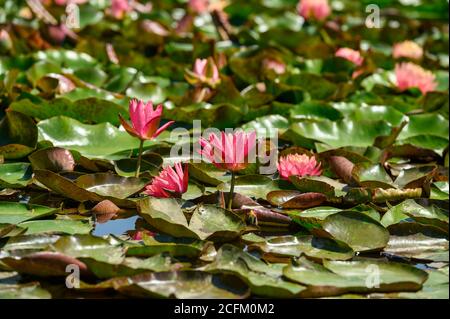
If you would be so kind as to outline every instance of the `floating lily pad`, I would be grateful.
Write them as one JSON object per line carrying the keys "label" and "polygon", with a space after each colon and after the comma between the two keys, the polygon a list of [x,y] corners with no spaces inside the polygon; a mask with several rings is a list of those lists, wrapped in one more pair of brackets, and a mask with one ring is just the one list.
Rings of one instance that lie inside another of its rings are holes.
{"label": "floating lily pad", "polygon": [[167,253],[175,257],[183,256],[190,257],[196,257],[200,255],[205,248],[206,244],[202,241],[190,238],[177,238],[165,235],[157,234],[153,236],[144,236],[143,243],[132,243],[127,242],[127,256],[135,256],[146,257],[156,255],[160,253]]}
{"label": "floating lily pad", "polygon": [[291,128],[294,132],[307,139],[324,143],[335,148],[346,146],[358,146],[365,147],[373,145],[376,137],[390,134],[391,128],[387,122],[383,121],[373,121],[355,122],[350,120],[330,121],[323,120],[319,122],[300,122],[291,126]]}
{"label": "floating lily pad", "polygon": [[[91,158],[114,158],[113,154],[128,150],[137,149],[139,146],[139,140],[131,136],[126,132],[120,130],[108,123],[104,123],[95,125],[91,125],[83,124],[73,119],[66,117],[54,117],[50,119],[38,122],[39,136],[39,140],[48,140],[55,146],[78,151],[84,156]],[[144,145],[150,145],[156,142],[148,142]],[[125,156],[117,156],[120,158]]]}
{"label": "floating lily pad", "polygon": [[381,249],[387,245],[389,238],[389,232],[378,222],[372,218],[362,213],[351,211],[345,211],[327,216],[322,225],[323,230],[330,234],[333,238],[341,241],[347,244],[355,251],[363,251]]}
{"label": "floating lily pad", "polygon": [[204,239],[210,238],[221,241],[231,239],[237,236],[244,230],[245,226],[244,222],[237,216],[227,210],[211,205],[201,205],[197,206],[188,222],[177,200],[173,199],[161,199],[149,197],[140,201],[138,206],[141,216],[145,218],[148,223],[157,229],[175,237],[186,237]]}
{"label": "floating lily pad", "polygon": [[53,250],[59,253],[75,258],[91,258],[100,262],[104,262],[114,264],[119,264],[125,259],[125,249],[119,245],[119,242],[111,237],[107,238],[96,237],[91,235],[75,235],[71,236],[64,236],[57,240],[52,246]]}
{"label": "floating lily pad", "polygon": [[203,272],[189,270],[191,271],[164,272],[143,274],[131,277],[112,279],[111,284],[122,293],[135,297],[163,297],[168,298],[173,297],[181,299],[190,298],[216,298],[225,299],[229,298],[233,299],[246,297],[248,294],[248,290],[247,286],[237,279],[230,276],[217,275],[213,275]]}
{"label": "floating lily pad", "polygon": [[205,270],[215,273],[229,273],[237,276],[247,283],[254,294],[266,297],[292,297],[304,290],[304,286],[287,281],[282,278],[282,264],[267,264],[253,256],[231,245],[227,244],[221,247],[214,262],[207,266]]}
{"label": "floating lily pad", "polygon": [[419,289],[428,277],[427,273],[411,266],[393,262],[381,261],[373,259],[368,260],[348,261],[324,261],[323,265],[317,264],[302,257],[291,265],[286,267],[283,272],[286,277],[294,281],[308,286],[301,294],[306,297],[332,296],[351,292],[360,293],[375,291],[383,291],[385,292],[403,290],[404,291],[415,291]]}
{"label": "floating lily pad", "polygon": [[49,119],[56,116],[65,116],[79,121],[85,123],[97,123],[108,122],[114,125],[120,124],[118,114],[127,112],[123,107],[113,102],[93,97],[84,99],[80,99],[73,102],[66,98],[60,98],[49,101],[44,100],[32,101],[25,99],[12,103],[9,109],[20,112],[29,116],[43,120]]}
{"label": "floating lily pad", "polygon": [[23,222],[18,225],[21,227],[26,228],[25,234],[28,235],[44,233],[63,233],[72,235],[77,234],[87,234],[93,229],[92,225],[87,221],[83,221],[64,219],[56,219],[54,220],[47,220],[29,221]]}
{"label": "floating lily pad", "polygon": [[299,257],[302,253],[312,258],[338,260],[347,260],[352,258],[354,254],[352,249],[343,243],[335,241],[333,239],[310,236],[299,236],[285,235],[287,236],[271,237],[267,238],[265,241],[252,244],[251,247],[259,248],[264,254],[264,259],[269,260],[274,260],[293,257]]}
{"label": "floating lily pad", "polygon": [[48,291],[42,288],[39,283],[29,283],[25,284],[0,284],[0,299],[50,299],[51,295]]}
{"label": "floating lily pad", "polygon": [[409,199],[391,208],[382,218],[381,223],[386,227],[390,225],[394,224],[406,219],[411,218],[416,221],[421,223],[430,225],[435,226],[448,232],[448,224],[449,218],[447,214],[439,208],[434,206],[426,207],[420,205],[413,200]]}
{"label": "floating lily pad", "polygon": [[133,177],[121,177],[113,174],[105,173],[99,173],[97,174],[87,174],[79,177],[75,182],[76,185],[91,192],[93,192],[101,196],[112,197],[124,199],[142,190],[148,181]]}
{"label": "floating lily pad", "polygon": [[8,111],[5,116],[0,122],[0,155],[7,159],[15,159],[24,157],[33,151],[36,146],[38,134],[36,125],[32,119],[26,115],[15,111]]}
{"label": "floating lily pad", "polygon": [[424,260],[448,262],[449,260],[449,243],[446,238],[430,236],[419,233],[418,233],[407,236],[391,236],[387,246],[385,247],[384,252],[388,254],[405,258],[411,258],[419,260]]}
{"label": "floating lily pad", "polygon": [[0,188],[19,188],[24,187],[30,182],[32,173],[31,167],[29,163],[5,163],[0,165]]}
{"label": "floating lily pad", "polygon": [[79,258],[96,277],[103,279],[125,276],[131,276],[151,271],[157,272],[168,271],[173,269],[180,268],[181,264],[177,265],[172,263],[170,257],[165,257],[161,255],[155,255],[155,256],[143,259],[132,257],[125,258],[120,264],[110,263],[103,261],[99,261],[93,258],[84,258],[86,257]]}
{"label": "floating lily pad", "polygon": [[[269,192],[279,189],[279,188],[276,182],[270,178],[262,175],[244,175],[236,178],[235,183],[235,192],[246,196],[258,198],[265,198]],[[217,186],[217,189],[221,191],[229,191],[230,187],[230,183],[226,182]]]}
{"label": "floating lily pad", "polygon": [[29,205],[21,203],[0,201],[0,223],[17,224],[26,221],[46,217],[54,214],[59,210],[54,208],[38,205]]}
{"label": "floating lily pad", "polygon": [[277,206],[288,209],[304,209],[320,205],[327,199],[326,195],[321,193],[317,193],[313,192],[303,193],[296,191],[283,191],[272,191],[267,194],[267,199],[272,205]]}

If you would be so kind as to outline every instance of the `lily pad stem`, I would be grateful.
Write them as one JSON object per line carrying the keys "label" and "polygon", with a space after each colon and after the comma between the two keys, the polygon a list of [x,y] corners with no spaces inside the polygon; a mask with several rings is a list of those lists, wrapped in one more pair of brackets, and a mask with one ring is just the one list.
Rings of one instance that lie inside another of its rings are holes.
{"label": "lily pad stem", "polygon": [[138,156],[137,167],[135,177],[139,177],[140,173],[141,164],[142,156],[143,147],[144,141],[142,138],[140,141],[139,152]]}
{"label": "lily pad stem", "polygon": [[228,202],[228,209],[231,210],[232,210],[232,204],[234,195],[235,177],[235,172],[233,171],[231,171],[231,180]]}

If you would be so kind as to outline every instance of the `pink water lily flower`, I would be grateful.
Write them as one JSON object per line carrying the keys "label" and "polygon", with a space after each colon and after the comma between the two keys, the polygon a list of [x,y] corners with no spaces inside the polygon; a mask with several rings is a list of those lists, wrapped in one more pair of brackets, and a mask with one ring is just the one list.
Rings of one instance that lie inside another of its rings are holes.
{"label": "pink water lily flower", "polygon": [[431,91],[435,90],[437,86],[436,78],[434,74],[429,71],[424,69],[418,65],[412,63],[406,62],[408,63],[400,63],[395,66],[396,83],[398,88],[402,91],[406,90],[410,88],[417,88],[424,94]]}
{"label": "pink water lily flower", "polygon": [[198,14],[201,14],[207,12],[209,7],[209,0],[189,0],[188,4],[188,8],[194,12]]}
{"label": "pink water lily flower", "polygon": [[349,61],[358,66],[362,65],[364,61],[364,59],[359,51],[351,49],[352,48],[341,48],[336,51],[335,56],[338,57],[345,59]]}
{"label": "pink water lily flower", "polygon": [[246,133],[242,131],[240,131],[233,133],[228,133],[222,132],[218,135],[214,134],[210,134],[208,140],[201,138],[200,143],[203,148],[199,153],[219,169],[225,169],[234,172],[244,169],[248,166],[250,160],[249,157],[255,149],[256,145],[256,131]]}
{"label": "pink water lily flower", "polygon": [[423,55],[423,50],[421,46],[420,46],[416,43],[412,41],[407,40],[396,44],[393,47],[393,57],[396,59],[403,58],[407,58],[415,60],[419,60],[422,59]]}
{"label": "pink water lily flower", "polygon": [[214,88],[220,83],[220,76],[218,68],[214,61],[211,57],[207,59],[196,59],[194,64],[193,71],[186,70],[186,77],[187,81],[193,85],[204,84]]}
{"label": "pink water lily flower", "polygon": [[130,0],[112,0],[111,3],[110,11],[112,16],[117,19],[122,19],[125,15],[127,13],[133,10],[133,8],[129,1]]}
{"label": "pink water lily flower", "polygon": [[310,157],[304,154],[289,154],[284,157],[280,157],[277,167],[281,178],[287,180],[288,180],[290,176],[297,176],[301,177],[306,176],[320,176],[322,172],[320,163],[317,162],[314,156]]}
{"label": "pink water lily flower", "polygon": [[176,163],[174,168],[168,166],[161,171],[159,175],[154,178],[150,184],[146,186],[145,194],[156,197],[162,198],[177,197],[181,197],[181,195],[187,191],[188,185],[188,167],[186,163],[183,168],[181,163]]}
{"label": "pink water lily flower", "polygon": [[163,107],[160,103],[154,111],[152,102],[145,103],[140,100],[132,99],[129,104],[129,111],[131,122],[131,126],[120,114],[119,117],[122,125],[128,133],[142,140],[148,140],[156,138],[161,133],[171,125],[175,121],[170,121],[162,126],[160,128],[159,126],[162,115]]}
{"label": "pink water lily flower", "polygon": [[297,10],[300,15],[306,19],[315,19],[321,21],[326,19],[331,13],[331,8],[329,5],[328,0],[300,0],[297,7]]}

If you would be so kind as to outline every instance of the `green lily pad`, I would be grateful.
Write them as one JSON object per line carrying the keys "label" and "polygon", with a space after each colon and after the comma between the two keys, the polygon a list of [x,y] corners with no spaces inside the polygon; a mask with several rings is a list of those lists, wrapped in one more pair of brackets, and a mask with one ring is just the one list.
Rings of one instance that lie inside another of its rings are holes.
{"label": "green lily pad", "polygon": [[46,217],[54,214],[59,210],[54,208],[38,205],[30,205],[21,203],[0,201],[0,223],[14,224],[18,224],[25,221]]}
{"label": "green lily pad", "polygon": [[79,234],[80,235],[65,236],[60,238],[52,245],[52,249],[56,252],[75,258],[91,258],[101,262],[113,264],[120,264],[125,259],[125,249],[119,245],[119,242],[111,237],[107,238],[96,237],[91,235],[87,235]]}
{"label": "green lily pad", "polygon": [[252,248],[257,248],[264,253],[263,258],[267,260],[295,257],[299,257],[302,253],[312,258],[338,260],[347,260],[352,258],[354,254],[353,250],[345,244],[328,238],[323,238],[311,236],[300,236],[284,235],[286,236],[268,237],[265,241],[255,243],[250,246]]}
{"label": "green lily pad", "polygon": [[89,222],[85,221],[59,219],[49,220],[27,221],[23,222],[18,225],[21,227],[27,228],[25,234],[28,235],[46,233],[63,233],[72,235],[77,234],[87,234],[91,231],[93,227]]}
{"label": "green lily pad", "polygon": [[189,163],[189,175],[200,182],[205,184],[210,185],[216,186],[229,179],[230,177],[226,175],[228,173],[224,170],[220,170],[216,168],[213,164],[205,163]]}
{"label": "green lily pad", "polygon": [[32,252],[28,254],[10,254],[5,257],[0,259],[0,261],[12,269],[20,273],[42,277],[67,277],[66,267],[69,265],[76,265],[79,269],[81,273],[86,274],[86,266],[75,258],[58,252],[46,251],[40,251],[38,252]]}
{"label": "green lily pad", "polygon": [[157,229],[165,233],[175,237],[179,237],[198,238],[197,234],[192,230],[190,229],[186,218],[183,213],[179,200],[171,198],[158,198],[148,197],[138,202],[138,212],[148,223]]}
{"label": "green lily pad", "polygon": [[392,179],[381,164],[376,164],[374,165],[366,163],[359,163],[353,168],[352,173],[353,178],[358,182],[360,186],[367,187],[394,188]]}
{"label": "green lily pad", "polygon": [[155,83],[143,83],[135,82],[126,90],[126,94],[141,100],[151,101],[155,104],[159,104],[163,102],[166,98],[165,93],[161,87]]}
{"label": "green lily pad", "polygon": [[83,67],[91,67],[95,66],[97,62],[92,57],[85,53],[68,50],[58,50],[54,49],[54,50],[39,51],[34,54],[35,58],[39,60],[50,61],[61,66],[69,68],[75,69]]}
{"label": "green lily pad", "polygon": [[0,223],[0,238],[11,237],[17,236],[22,234],[27,230],[23,228],[14,224],[2,223]]}
{"label": "green lily pad", "polygon": [[93,201],[98,202],[102,200],[102,197],[96,193],[90,192],[78,186],[70,180],[57,174],[47,170],[35,170],[34,174],[36,179],[41,183],[53,191],[59,194],[77,201],[83,202],[88,201]]}
{"label": "green lily pad", "polygon": [[[84,156],[90,158],[109,158],[114,159],[113,154],[128,150],[139,148],[139,140],[131,136],[126,132],[120,130],[108,123],[104,123],[95,125],[91,125],[83,124],[73,119],[66,117],[54,117],[50,119],[41,121],[38,124],[40,141],[46,140],[51,142],[56,146],[80,152]],[[146,142],[145,145],[148,146],[158,142]],[[127,156],[119,156],[120,159]],[[113,143],[107,141],[114,141]]]}
{"label": "green lily pad", "polygon": [[380,136],[389,135],[391,131],[391,127],[386,121],[352,121],[347,119],[333,122],[327,120],[323,120],[319,122],[301,122],[293,124],[291,128],[294,132],[307,139],[324,143],[334,148],[337,148],[347,146],[356,146],[365,147],[373,145],[376,137]]}
{"label": "green lily pad", "polygon": [[296,210],[290,210],[288,213],[292,220],[296,222],[300,225],[308,229],[320,228],[325,218],[331,215],[342,211],[342,209],[333,207],[323,206],[318,206],[320,207],[315,207],[307,209],[302,211]]}
{"label": "green lily pad", "polygon": [[15,159],[23,157],[32,152],[36,146],[38,137],[36,125],[32,119],[26,115],[19,112],[12,111],[8,111],[3,119],[0,120],[0,155],[7,159]]}
{"label": "green lily pad", "polygon": [[184,256],[193,258],[199,256],[205,248],[206,244],[202,241],[190,238],[177,238],[166,235],[157,234],[153,236],[143,236],[143,244],[137,243],[130,244],[132,243],[127,242],[127,256],[135,256],[144,257],[153,256],[162,253],[166,253],[175,257]]}
{"label": "green lily pad", "polygon": [[198,205],[195,210],[189,222],[189,228],[194,231],[200,239],[206,239],[218,241],[225,241],[235,239],[245,228],[245,224],[241,219],[241,218],[231,212],[219,207],[212,205]]}
{"label": "green lily pad", "polygon": [[200,120],[203,126],[213,126],[219,128],[219,129],[236,126],[240,121],[243,115],[242,110],[237,106],[232,104],[226,103],[209,104],[209,103],[202,102],[186,106],[169,108],[165,108],[165,116],[179,122],[192,123],[192,119]]}
{"label": "green lily pad", "polygon": [[325,119],[329,120],[334,121],[338,120],[342,118],[342,114],[337,110],[331,106],[326,103],[317,101],[307,101],[300,104],[295,105],[290,111],[290,118],[295,121],[312,119],[313,120],[318,120]]}
{"label": "green lily pad", "polygon": [[290,176],[289,179],[296,188],[300,191],[304,193],[313,192],[318,193],[322,193],[330,197],[335,196],[335,187],[339,191],[341,191],[344,185],[338,182],[324,176],[318,176],[304,177],[302,178],[298,176]]}
{"label": "green lily pad", "polygon": [[121,177],[114,174],[106,173],[99,173],[95,174],[88,174],[80,176],[75,182],[76,185],[90,192],[96,193],[101,196],[118,198],[120,199],[124,199],[142,190],[147,182],[146,180],[133,177]]}
{"label": "green lily pad", "polygon": [[[240,176],[235,179],[235,186],[234,191],[242,195],[250,197],[261,198],[265,198],[269,192],[279,189],[279,188],[276,182],[270,178],[262,175],[243,175],[245,176]],[[230,188],[230,184],[228,181],[227,183],[223,183],[217,186],[217,190],[229,192]]]}
{"label": "green lily pad", "polygon": [[330,234],[334,239],[339,240],[347,244],[355,251],[363,251],[381,249],[387,245],[389,238],[389,232],[378,222],[372,218],[362,213],[351,211],[344,211],[327,216],[322,225],[323,230]]}
{"label": "green lily pad", "polygon": [[306,297],[314,297],[340,295],[346,293],[362,293],[376,291],[386,292],[402,290],[405,291],[414,291],[421,288],[422,285],[428,277],[427,273],[408,265],[392,262],[382,261],[374,259],[349,261],[324,261],[323,265],[317,264],[302,257],[293,264],[286,267],[283,272],[284,276],[307,287],[301,294]]}
{"label": "green lily pad", "polygon": [[21,188],[27,186],[31,179],[32,172],[31,167],[29,163],[23,163],[17,162],[19,163],[8,163],[0,164],[0,188]]}
{"label": "green lily pad", "polygon": [[288,209],[304,209],[320,205],[327,199],[327,196],[321,193],[311,192],[306,193],[302,193],[298,191],[286,191],[279,190],[275,191],[272,191],[267,194],[267,199],[272,205]]}
{"label": "green lily pad", "polygon": [[[448,200],[449,196],[449,182],[445,182],[441,181],[443,182],[436,182],[432,184],[431,190],[430,199],[441,200]],[[0,169],[1,171],[1,167],[0,165]]]}
{"label": "green lily pad", "polygon": [[157,229],[175,237],[185,237],[201,239],[229,240],[237,236],[244,230],[245,226],[244,222],[237,216],[227,210],[211,205],[203,205],[197,206],[188,222],[182,210],[178,200],[171,198],[163,199],[149,197],[138,202],[138,210],[141,216],[151,225]]}
{"label": "green lily pad", "polygon": [[50,101],[42,100],[35,100],[23,99],[15,102],[10,105],[10,109],[16,111],[20,112],[34,118],[37,118],[41,120],[49,119],[56,116],[65,116],[79,121],[83,123],[97,123],[108,122],[114,125],[120,125],[118,114],[126,114],[127,112],[123,107],[113,102],[93,97],[89,97],[89,98],[72,101],[66,98],[58,98]]}
{"label": "green lily pad", "polygon": [[0,284],[0,299],[50,299],[52,295],[48,291],[42,288],[39,283],[28,283],[24,284]]}
{"label": "green lily pad", "polygon": [[[116,171],[118,175],[126,177],[134,177],[136,172],[137,166],[137,159],[133,158],[129,158],[125,159],[122,159],[114,161],[114,166]],[[162,164],[162,157],[161,162],[142,160],[140,170],[141,173],[148,172],[152,175],[157,175]]]}
{"label": "green lily pad", "polygon": [[390,208],[386,214],[382,217],[381,223],[386,227],[390,225],[394,224],[406,219],[411,218],[417,222],[429,225],[435,226],[448,232],[448,224],[449,220],[448,213],[447,214],[440,209],[434,206],[426,207],[420,205],[413,200],[412,199],[408,199],[397,205]]}
{"label": "green lily pad", "polygon": [[15,250],[28,251],[38,251],[46,248],[50,245],[54,244],[60,237],[60,236],[53,234],[36,234],[34,235],[21,235],[13,237],[8,238],[5,244],[2,248],[3,251],[10,252]]}
{"label": "green lily pad", "polygon": [[245,123],[241,128],[246,131],[256,131],[258,138],[266,137],[266,138],[278,136],[277,132],[282,132],[289,128],[289,121],[281,115],[268,115],[261,117],[257,118],[252,121]]}
{"label": "green lily pad", "polygon": [[437,261],[448,262],[449,260],[449,241],[445,238],[432,236],[421,233],[418,233],[406,236],[391,236],[387,246],[385,247],[384,252],[388,254],[405,258],[411,258],[419,260]]}
{"label": "green lily pad", "polygon": [[173,297],[181,299],[190,298],[210,298],[229,299],[243,298],[248,295],[248,289],[246,285],[232,276],[214,275],[208,274],[204,272],[190,270],[185,271],[150,273],[142,274],[131,277],[116,278],[112,280],[111,284],[121,293],[135,297],[169,298]]}
{"label": "green lily pad", "polygon": [[227,273],[235,275],[242,279],[246,283],[248,284],[252,292],[257,295],[267,297],[275,297],[279,298],[286,297],[292,297],[304,290],[304,286],[287,281],[282,278],[282,264],[267,264],[253,256],[230,244],[225,244],[218,250],[216,260],[206,267],[207,271],[215,273]]}
{"label": "green lily pad", "polygon": [[87,268],[97,277],[101,279],[106,279],[115,277],[130,276],[152,271],[157,272],[176,270],[179,265],[173,264],[170,257],[165,257],[161,255],[157,255],[144,259],[132,257],[125,258],[120,264],[110,263],[103,261],[99,261],[93,258],[87,258],[83,257],[78,259],[86,264]]}

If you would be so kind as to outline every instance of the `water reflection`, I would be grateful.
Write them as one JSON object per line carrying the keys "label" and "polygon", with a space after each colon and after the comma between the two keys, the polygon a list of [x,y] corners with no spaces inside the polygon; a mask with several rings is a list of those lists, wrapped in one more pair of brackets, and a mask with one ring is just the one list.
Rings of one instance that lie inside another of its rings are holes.
{"label": "water reflection", "polygon": [[135,215],[128,218],[110,220],[103,223],[97,222],[95,223],[95,227],[92,234],[96,236],[113,235],[119,236],[125,233],[130,230],[135,230],[135,226],[136,222],[140,217]]}

